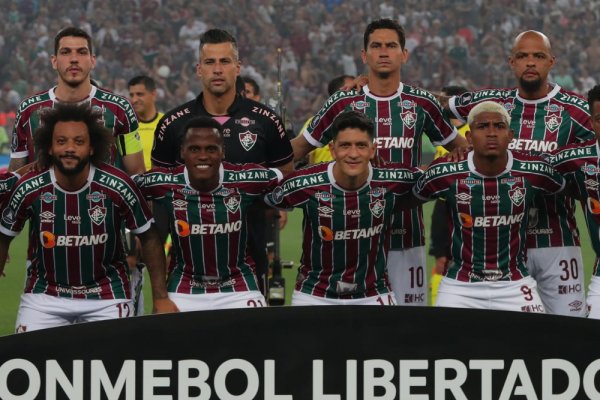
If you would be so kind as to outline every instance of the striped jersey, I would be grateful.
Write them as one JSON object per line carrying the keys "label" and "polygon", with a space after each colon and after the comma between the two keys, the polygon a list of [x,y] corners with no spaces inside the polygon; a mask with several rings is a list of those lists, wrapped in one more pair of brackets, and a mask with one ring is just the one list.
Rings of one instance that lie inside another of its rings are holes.
{"label": "striped jersey", "polygon": [[15,237],[23,228],[26,221],[30,220],[30,242],[25,293],[43,293],[54,296],[87,299],[112,299],[131,298],[127,266],[120,227],[123,223],[134,233],[142,233],[149,229],[153,220],[148,205],[135,185],[125,173],[105,163],[96,167],[91,166],[86,186],[75,192],[64,191],[57,185],[53,168],[38,172],[29,172],[18,181],[6,201],[0,224],[0,233]]}
{"label": "striped jersey", "polygon": [[589,234],[593,248],[596,254],[596,260],[594,270],[594,276],[600,276],[598,268],[599,264],[600,250],[600,165],[599,161],[600,151],[597,140],[592,140],[581,144],[568,146],[558,151],[554,154],[552,162],[556,170],[560,173],[565,175],[568,183],[574,184],[577,195],[581,201],[581,205],[584,211]]}
{"label": "striped jersey", "polygon": [[[536,100],[527,100],[520,97],[517,89],[493,89],[468,92],[450,99],[449,106],[454,115],[458,118],[465,120],[473,107],[483,101],[495,101],[502,104],[511,116],[511,127],[514,131],[514,138],[508,149],[530,152],[548,153],[572,143],[582,142],[594,138],[587,101],[576,94],[562,89],[559,85],[555,85],[546,97]],[[535,199],[529,222],[527,248],[578,246],[580,242],[575,217],[575,201],[561,193],[556,196],[540,196]]]}
{"label": "striped jersey", "polygon": [[390,238],[389,231],[391,218],[401,195],[409,193],[421,173],[420,169],[394,164],[378,167],[370,167],[370,174],[364,186],[356,191],[344,190],[336,184],[333,172],[335,162],[318,164],[295,172],[287,177],[282,184],[266,197],[268,203],[284,209],[296,207],[303,210],[303,249],[296,289],[313,296],[345,299],[375,296],[390,292],[386,269],[386,261]]}
{"label": "striped jersey", "polygon": [[4,202],[10,193],[11,189],[18,180],[19,176],[13,172],[8,172],[0,174],[0,209],[4,209]]}
{"label": "striped jersey", "polygon": [[146,198],[160,202],[168,212],[173,249],[172,253],[168,286],[169,292],[193,294],[259,290],[254,271],[254,261],[246,254],[247,226],[245,222],[247,209],[260,195],[276,186],[280,175],[278,171],[264,168],[256,164],[248,164],[242,165],[223,162],[220,169],[220,185],[211,192],[199,192],[191,187],[187,170],[184,165],[172,169],[156,168],[134,178]]}
{"label": "striped jersey", "polygon": [[529,275],[525,266],[526,256],[526,231],[528,216],[533,199],[539,192],[548,193],[555,193],[563,189],[564,179],[546,161],[539,157],[509,150],[506,168],[501,174],[491,177],[482,175],[477,172],[473,163],[473,152],[468,153],[467,159],[457,163],[448,161],[446,157],[435,160],[425,172],[412,191],[419,199],[443,198],[448,209],[451,244],[451,259],[446,276],[460,281],[471,282],[506,280],[518,280]]}
{"label": "striped jersey", "polygon": [[[327,144],[332,138],[331,126],[336,116],[344,111],[355,110],[363,112],[375,123],[376,131],[375,143],[377,147],[377,155],[385,161],[400,163],[414,167],[420,166],[422,157],[421,144],[422,133],[426,134],[434,145],[444,145],[450,142],[456,137],[457,133],[450,121],[445,115],[437,99],[427,91],[401,83],[396,93],[388,97],[380,97],[370,91],[368,84],[359,91],[339,91],[332,95],[303,132],[304,137],[313,145],[319,147]],[[424,245],[424,229],[421,205],[413,209],[396,213],[393,223],[391,243],[391,249],[409,248]]]}
{"label": "striped jersey", "polygon": [[[139,152],[141,147],[138,131],[138,121],[133,107],[125,97],[115,94],[105,89],[93,85],[88,97],[80,102],[89,102],[93,109],[101,111],[104,126],[113,132],[115,139],[115,146],[112,152],[110,163],[122,169],[121,156],[129,154]],[[11,158],[27,158],[27,162],[33,162],[35,158],[35,152],[33,140],[33,134],[40,124],[40,112],[47,108],[51,108],[60,101],[55,96],[55,87],[47,91],[34,95],[22,101],[17,112],[12,136],[11,153]]]}

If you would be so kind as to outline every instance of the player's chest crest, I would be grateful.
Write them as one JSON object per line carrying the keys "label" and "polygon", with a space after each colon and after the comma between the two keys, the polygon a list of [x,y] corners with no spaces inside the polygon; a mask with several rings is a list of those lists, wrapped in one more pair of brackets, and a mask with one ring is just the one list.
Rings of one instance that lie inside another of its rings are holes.
{"label": "player's chest crest", "polygon": [[249,131],[247,131],[239,133],[239,139],[242,146],[246,151],[250,151],[254,146],[256,144],[257,138],[258,135]]}
{"label": "player's chest crest", "polygon": [[372,214],[377,218],[381,218],[385,209],[385,200],[381,199],[376,200],[369,203],[369,208]]}
{"label": "player's chest crest", "polygon": [[407,111],[400,113],[401,118],[403,122],[404,126],[410,129],[413,129],[417,121],[417,117],[416,113],[412,110],[407,110]]}
{"label": "player's chest crest", "polygon": [[509,197],[511,201],[514,205],[518,207],[522,205],[526,196],[526,189],[518,186],[514,187],[508,191]]}
{"label": "player's chest crest", "polygon": [[106,207],[102,207],[98,205],[94,207],[89,209],[88,210],[88,214],[90,218],[94,224],[99,225],[103,223],[105,219],[107,211]]}
{"label": "player's chest crest", "polygon": [[224,200],[224,204],[229,212],[231,213],[235,213],[238,211],[241,201],[241,196],[237,195],[233,195],[226,197]]}
{"label": "player's chest crest", "polygon": [[562,117],[558,115],[552,114],[544,117],[544,119],[545,125],[547,130],[553,133],[557,131],[560,126],[562,122]]}

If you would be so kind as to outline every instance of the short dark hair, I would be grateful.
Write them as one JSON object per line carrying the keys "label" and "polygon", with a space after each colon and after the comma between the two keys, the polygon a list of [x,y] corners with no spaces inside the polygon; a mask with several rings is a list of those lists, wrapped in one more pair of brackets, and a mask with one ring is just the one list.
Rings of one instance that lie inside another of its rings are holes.
{"label": "short dark hair", "polygon": [[354,79],[354,77],[350,75],[341,75],[336,77],[329,81],[328,86],[328,92],[329,96],[333,95],[336,92],[342,87],[346,79]]}
{"label": "short dark hair", "polygon": [[592,113],[593,105],[594,102],[600,102],[600,85],[596,85],[590,90],[589,90],[587,95],[590,112],[590,114]]}
{"label": "short dark hair", "polygon": [[247,83],[251,85],[253,89],[255,95],[259,95],[260,93],[260,88],[256,80],[248,76],[242,76],[241,78],[244,83]]}
{"label": "short dark hair", "polygon": [[183,146],[187,140],[189,130],[195,128],[207,128],[216,130],[219,137],[222,142],[223,139],[222,125],[217,121],[211,117],[202,116],[198,117],[195,117],[191,119],[185,124],[183,129],[184,135],[182,139],[181,146]]}
{"label": "short dark hair", "polygon": [[462,94],[468,91],[468,89],[462,86],[456,85],[448,85],[443,87],[442,86],[441,92],[442,92],[449,96],[457,96]]}
{"label": "short dark hair", "polygon": [[152,91],[156,90],[156,85],[155,81],[151,77],[144,75],[140,75],[133,77],[128,83],[128,87],[140,84],[144,85],[144,86],[148,91]]}
{"label": "short dark hair", "polygon": [[86,39],[88,47],[90,54],[93,54],[92,39],[90,35],[84,30],[78,27],[70,26],[59,31],[55,37],[54,42],[54,54],[57,55],[59,50],[60,40],[65,37],[78,37]]}
{"label": "short dark hair", "polygon": [[348,128],[355,128],[366,132],[372,141],[375,137],[375,129],[373,121],[367,117],[364,113],[353,110],[350,111],[347,111],[340,114],[336,117],[332,125],[333,140],[335,141],[339,132]]}
{"label": "short dark hair", "polygon": [[200,52],[202,51],[202,47],[206,44],[212,44],[231,43],[233,48],[236,59],[239,59],[239,53],[236,39],[228,32],[224,30],[220,29],[209,29],[200,36]]}
{"label": "short dark hair", "polygon": [[83,122],[87,127],[90,140],[90,146],[94,149],[93,153],[90,157],[90,162],[95,165],[106,162],[110,159],[111,147],[114,142],[113,133],[102,124],[102,114],[98,111],[93,110],[88,104],[62,104],[58,103],[52,108],[48,108],[41,113],[40,125],[35,131],[33,135],[37,161],[41,168],[49,168],[52,164],[52,159],[49,153],[52,143],[55,126],[58,122]]}
{"label": "short dark hair", "polygon": [[400,44],[402,49],[404,49],[406,41],[405,32],[403,28],[400,24],[393,20],[384,18],[385,19],[381,19],[375,20],[369,23],[365,31],[363,40],[364,44],[364,50],[367,50],[370,35],[377,29],[389,29],[393,30],[397,32]]}

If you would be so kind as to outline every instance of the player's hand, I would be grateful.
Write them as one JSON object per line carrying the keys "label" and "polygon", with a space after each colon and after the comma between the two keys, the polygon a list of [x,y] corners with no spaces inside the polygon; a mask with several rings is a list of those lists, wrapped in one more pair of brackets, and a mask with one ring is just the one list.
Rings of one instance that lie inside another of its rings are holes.
{"label": "player's hand", "polygon": [[154,299],[153,305],[153,314],[169,313],[178,312],[179,312],[179,310],[173,301],[171,300],[167,297],[168,298]]}
{"label": "player's hand", "polygon": [[348,91],[354,89],[358,91],[368,84],[368,77],[364,75],[358,75],[352,82],[348,84],[341,87],[340,90],[343,91]]}
{"label": "player's hand", "polygon": [[381,156],[376,154],[374,158],[371,159],[371,162],[372,166],[377,167],[379,167],[385,165],[385,162]]}
{"label": "player's hand", "polygon": [[472,146],[468,145],[469,146],[461,146],[456,148],[449,152],[447,156],[448,160],[452,162],[457,162],[462,161],[466,159],[466,155],[468,152],[472,150]]}
{"label": "player's hand", "polygon": [[279,214],[279,229],[282,230],[284,229],[287,223],[288,219],[288,215],[286,211],[281,211],[280,209]]}

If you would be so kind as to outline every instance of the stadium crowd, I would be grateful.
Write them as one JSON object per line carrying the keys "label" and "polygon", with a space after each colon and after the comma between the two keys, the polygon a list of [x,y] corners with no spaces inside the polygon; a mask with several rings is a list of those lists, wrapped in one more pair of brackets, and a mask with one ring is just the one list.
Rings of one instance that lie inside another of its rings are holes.
{"label": "stadium crowd", "polygon": [[[0,25],[0,55],[4,61],[0,67],[0,123],[8,133],[12,128],[12,115],[21,99],[46,88],[55,82],[55,74],[50,65],[49,57],[52,53],[52,38],[61,28],[70,25],[80,26],[92,35],[98,60],[93,76],[101,85],[123,95],[128,95],[127,80],[136,75],[147,74],[157,81],[159,89],[158,108],[164,111],[193,98],[202,90],[194,75],[200,34],[212,27],[225,28],[238,38],[241,58],[243,62],[242,74],[255,78],[261,87],[264,99],[275,99],[278,74],[277,48],[283,49],[280,65],[285,105],[296,129],[323,104],[327,81],[341,74],[356,75],[363,72],[360,54],[364,22],[381,16],[396,19],[405,27],[410,60],[404,67],[403,75],[406,83],[437,91],[447,83],[471,88],[511,86],[511,72],[505,65],[512,39],[521,29],[535,29],[546,33],[551,39],[559,61],[550,80],[569,90],[585,93],[600,80],[600,64],[592,61],[600,59],[600,0],[503,0],[492,2],[477,0],[457,0],[449,8],[444,0],[421,1],[413,0],[376,2],[352,0],[272,0],[201,2],[186,0],[87,1],[3,0],[4,23]],[[0,146],[9,138],[2,136]]]}

